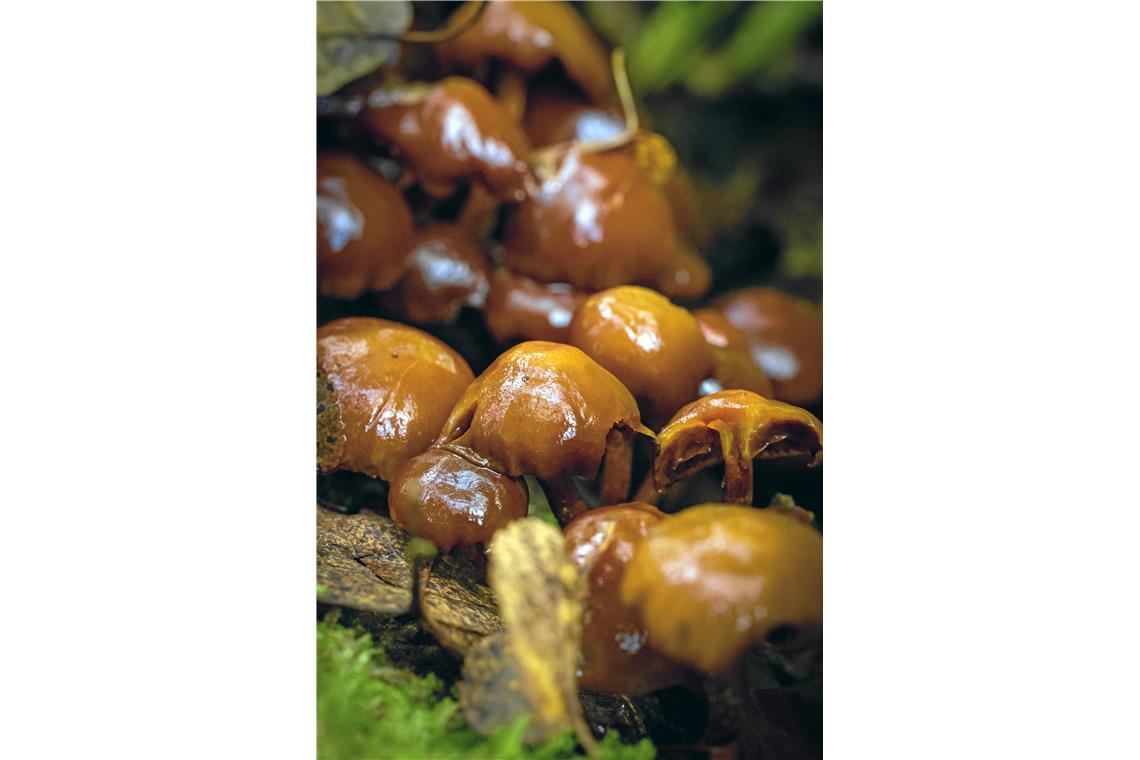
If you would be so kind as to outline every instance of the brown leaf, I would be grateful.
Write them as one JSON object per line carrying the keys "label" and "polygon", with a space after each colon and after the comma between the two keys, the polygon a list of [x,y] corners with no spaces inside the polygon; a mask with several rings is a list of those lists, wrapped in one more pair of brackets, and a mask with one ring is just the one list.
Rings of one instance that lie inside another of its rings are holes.
{"label": "brown leaf", "polygon": [[317,582],[323,588],[317,599],[321,603],[380,613],[401,614],[410,611],[412,602],[411,567],[402,551],[408,535],[386,517],[367,511],[351,516],[336,513],[317,507]]}
{"label": "brown leaf", "polygon": [[[532,714],[530,702],[522,689],[520,672],[509,650],[509,637],[507,631],[499,631],[475,643],[465,654],[462,671],[462,680],[457,684],[462,712],[468,723],[480,734],[487,735],[502,726],[511,724],[520,716]],[[549,733],[541,726],[532,722],[529,726],[524,740],[531,744],[541,742]]]}
{"label": "brown leaf", "polygon": [[[585,747],[593,749],[593,738],[582,719],[577,693],[576,670],[581,633],[585,586],[575,566],[567,560],[561,531],[539,518],[527,518],[510,523],[495,534],[489,552],[490,559],[489,576],[506,630],[503,641],[481,642],[469,652],[464,667],[465,689],[464,712],[476,717],[471,724],[488,731],[525,711],[532,721],[527,740],[548,738],[573,727]],[[498,665],[491,656],[501,650]],[[485,704],[488,700],[505,704]]]}
{"label": "brown leaf", "polygon": [[422,592],[421,597],[421,613],[426,628],[444,645],[462,654],[486,636],[500,630],[502,626],[494,594],[485,582],[484,574],[469,560],[446,553],[437,558],[430,571],[426,567],[421,573]]}

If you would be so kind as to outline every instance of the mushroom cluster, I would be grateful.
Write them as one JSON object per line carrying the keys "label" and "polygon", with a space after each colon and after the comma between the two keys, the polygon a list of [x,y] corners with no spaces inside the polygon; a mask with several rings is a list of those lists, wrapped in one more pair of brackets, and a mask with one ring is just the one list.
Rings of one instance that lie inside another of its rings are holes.
{"label": "mushroom cluster", "polygon": [[818,469],[822,464],[822,321],[819,306],[770,287],[718,291],[703,251],[716,238],[697,206],[698,189],[638,121],[622,65],[569,4],[496,1],[450,38],[419,52],[415,65],[360,80],[322,102],[322,142],[317,159],[317,283],[321,321],[317,336],[317,468],[320,479],[339,471],[386,484],[386,502],[374,505],[408,533],[428,540],[441,551],[481,556],[501,527],[548,507],[587,590],[577,679],[584,690],[631,696],[672,687],[700,690],[703,677],[732,672],[778,628],[819,626],[822,621],[822,534],[811,512],[786,504],[756,505],[753,494],[769,490],[769,472],[755,461]]}

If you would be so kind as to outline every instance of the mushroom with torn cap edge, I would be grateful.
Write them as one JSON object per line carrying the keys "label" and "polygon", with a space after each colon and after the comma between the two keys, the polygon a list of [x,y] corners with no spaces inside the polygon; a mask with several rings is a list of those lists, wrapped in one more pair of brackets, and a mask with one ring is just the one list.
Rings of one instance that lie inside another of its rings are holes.
{"label": "mushroom with torn cap edge", "polygon": [[753,459],[804,458],[810,468],[822,463],[823,440],[822,422],[806,410],[743,390],[725,390],[703,397],[683,407],[658,434],[653,469],[654,486],[659,494],[674,482],[720,462],[724,464],[723,498],[728,502],[751,505],[753,490]]}

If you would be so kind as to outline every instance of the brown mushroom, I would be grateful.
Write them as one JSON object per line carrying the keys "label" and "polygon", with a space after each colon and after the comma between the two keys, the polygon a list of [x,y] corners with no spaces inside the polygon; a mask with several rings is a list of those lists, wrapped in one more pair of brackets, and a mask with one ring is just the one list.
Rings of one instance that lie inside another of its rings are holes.
{"label": "brown mushroom", "polygon": [[594,105],[580,95],[554,84],[545,83],[533,91],[528,99],[523,128],[531,145],[536,148],[574,141],[583,142],[596,142],[615,138],[627,129],[624,118],[619,112]]}
{"label": "brown mushroom", "polygon": [[321,152],[317,161],[317,258],[318,288],[323,295],[354,300],[366,290],[390,288],[405,270],[408,249],[414,233],[412,215],[401,193],[389,182],[346,153]]}
{"label": "brown mushroom", "polygon": [[463,392],[443,427],[436,445],[458,451],[467,450],[497,472],[514,477],[530,474],[545,482],[557,515],[565,522],[584,506],[573,498],[572,476],[595,479],[605,458],[600,489],[604,503],[615,503],[628,497],[632,456],[631,438],[635,433],[654,434],[642,425],[635,398],[615,377],[576,347],[532,340],[518,345],[503,353]]}
{"label": "brown mushroom", "polygon": [[774,289],[759,287],[732,292],[717,300],[712,306],[749,338],[751,354],[756,364],[764,370],[773,383],[775,398],[797,404],[811,405],[819,401],[822,395],[822,361],[823,333],[822,316],[818,307],[808,301],[790,296]]}
{"label": "brown mushroom", "polygon": [[418,231],[409,249],[407,270],[395,288],[381,297],[381,302],[393,308],[412,321],[423,323],[454,323],[462,306],[481,307],[489,286],[488,264],[486,257],[467,230],[455,225],[435,224]]}
{"label": "brown mushroom", "polygon": [[772,382],[763,371],[751,358],[750,345],[747,337],[730,323],[717,311],[710,309],[703,309],[693,312],[713,353],[714,366],[710,385],[704,386],[710,393],[728,389],[739,389],[751,391],[767,398],[774,397]]}
{"label": "brown mushroom", "polygon": [[659,293],[638,286],[621,286],[602,291],[587,298],[576,311],[570,329],[570,341],[615,375],[635,396],[651,421],[663,422],[686,403],[697,397],[700,384],[713,370],[713,356],[697,321],[688,310],[676,306]]}
{"label": "brown mushroom", "polygon": [[666,519],[666,515],[650,505],[633,502],[603,507],[579,515],[564,528],[567,552],[575,565],[588,572],[587,596],[581,650],[579,687],[589,690],[630,695],[640,694],[667,686],[680,680],[685,670],[653,648],[635,608],[623,602],[621,596],[622,581],[637,544],[653,526]]}
{"label": "brown mushroom", "polygon": [[569,327],[574,313],[587,294],[566,283],[542,283],[500,268],[492,276],[483,311],[489,331],[498,343],[507,343],[514,340],[540,340],[558,342],[569,342]]}
{"label": "brown mushroom", "polygon": [[822,621],[822,536],[802,521],[778,511],[719,504],[693,506],[652,526],[638,543],[622,580],[622,602],[636,608],[654,646],[668,656],[706,672],[727,673],[749,646],[759,643],[777,626],[816,626]]}
{"label": "brown mushroom", "polygon": [[475,25],[457,37],[438,46],[437,51],[444,59],[456,61],[471,67],[480,67],[492,58],[498,59],[523,72],[534,73],[556,61],[560,63],[571,81],[597,102],[611,98],[612,80],[608,57],[600,41],[589,27],[568,4],[560,2],[511,2],[507,0],[490,1]]}
{"label": "brown mushroom", "polygon": [[394,521],[411,533],[428,539],[445,552],[456,546],[488,545],[494,532],[512,520],[525,517],[528,509],[528,496],[525,486],[519,479],[506,476],[477,461],[472,461],[453,450],[433,447],[404,463],[393,479],[388,496],[389,513]]}
{"label": "brown mushroom", "polygon": [[706,260],[685,243],[678,241],[668,265],[658,278],[657,290],[670,298],[685,301],[696,301],[707,293],[711,284],[712,272]]}
{"label": "brown mushroom", "polygon": [[806,460],[809,467],[822,463],[822,423],[806,410],[743,390],[726,390],[702,397],[681,409],[657,436],[657,451],[653,466],[654,483],[659,493],[676,481],[718,463],[724,463],[724,500],[740,504],[751,504],[753,489],[753,458],[767,459],[793,458]]}
{"label": "brown mushroom", "polygon": [[362,118],[381,141],[392,145],[409,160],[418,179],[428,193],[440,197],[449,196],[461,180],[478,180],[501,200],[520,200],[524,197],[529,168],[526,161],[529,150],[525,135],[503,105],[478,83],[462,77],[449,77],[423,90],[423,85],[393,92],[380,90],[384,97],[371,97]]}
{"label": "brown mushroom", "polygon": [[504,263],[517,272],[544,282],[565,282],[586,290],[597,290],[629,283],[655,284],[670,265],[676,243],[671,212],[664,195],[639,166],[629,150],[621,149],[588,154],[575,148],[562,153],[555,167],[514,211],[506,225]]}
{"label": "brown mushroom", "polygon": [[355,317],[332,321],[318,329],[317,352],[318,386],[318,465],[321,471],[347,470],[390,481],[401,464],[428,448],[444,421],[448,410],[472,380],[472,371],[460,355],[439,340],[415,328],[375,318]]}

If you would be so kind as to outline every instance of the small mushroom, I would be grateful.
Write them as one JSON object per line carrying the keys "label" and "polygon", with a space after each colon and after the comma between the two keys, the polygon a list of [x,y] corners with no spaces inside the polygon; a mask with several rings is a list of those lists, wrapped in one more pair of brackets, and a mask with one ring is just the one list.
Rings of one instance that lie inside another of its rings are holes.
{"label": "small mushroom", "polygon": [[664,422],[683,405],[697,397],[701,382],[713,371],[713,356],[696,319],[688,310],[674,305],[659,293],[638,286],[620,286],[597,293],[586,299],[575,313],[570,330],[570,341],[615,375],[634,395],[651,422]]}
{"label": "small mushroom", "polygon": [[318,386],[318,466],[324,474],[343,469],[390,481],[402,463],[428,448],[446,418],[446,414],[474,377],[462,357],[441,341],[417,329],[381,319],[356,317],[332,321],[318,329],[317,352]]}
{"label": "small mushroom", "polygon": [[685,669],[664,656],[654,648],[635,608],[623,602],[621,596],[622,581],[637,544],[651,528],[668,517],[649,504],[633,502],[599,508],[579,515],[565,527],[564,536],[571,561],[582,570],[589,569],[578,686],[588,690],[629,695],[645,693],[679,682]]}
{"label": "small mushroom", "polygon": [[349,155],[336,152],[321,152],[317,161],[317,258],[318,288],[323,295],[354,300],[366,290],[390,288],[405,270],[408,249],[414,233],[412,214],[402,195],[396,187]]}
{"label": "small mushroom", "polygon": [[382,295],[381,302],[393,308],[412,321],[422,323],[453,323],[464,306],[481,307],[489,286],[488,264],[486,257],[467,231],[455,225],[433,224],[416,233],[408,255],[408,269],[394,289]]}
{"label": "small mushroom", "polygon": [[823,333],[822,316],[818,307],[806,300],[793,297],[774,289],[759,287],[732,292],[717,300],[712,306],[749,338],[752,359],[770,378],[774,387],[774,397],[794,404],[813,405],[822,397],[822,363]]}
{"label": "small mushroom", "polygon": [[406,94],[384,92],[384,98],[371,98],[362,118],[381,141],[392,145],[409,160],[421,184],[429,194],[439,197],[451,195],[460,181],[477,179],[501,200],[516,201],[524,197],[529,168],[526,162],[529,149],[525,136],[503,105],[477,82],[461,77],[449,77],[431,86],[425,93],[410,88]]}
{"label": "small mushroom", "polygon": [[542,283],[502,268],[493,273],[485,302],[483,312],[488,329],[496,341],[503,344],[516,340],[538,340],[569,343],[569,328],[574,313],[587,294],[566,283]]}
{"label": "small mushroom", "polygon": [[530,474],[545,482],[556,513],[564,522],[584,507],[573,496],[572,476],[595,479],[605,459],[600,489],[604,503],[615,503],[628,497],[632,462],[631,436],[639,432],[652,437],[652,432],[642,424],[635,398],[616,378],[578,348],[556,343],[532,341],[517,345],[501,355],[462,393],[445,424],[435,445],[458,451],[467,450],[497,472],[514,477]]}
{"label": "small mushroom", "polygon": [[612,82],[608,57],[600,40],[569,4],[558,2],[511,2],[507,0],[496,0],[489,3],[474,26],[457,37],[438,46],[437,51],[442,58],[459,62],[473,68],[482,66],[490,59],[497,59],[522,72],[535,73],[556,61],[560,63],[571,81],[596,102],[611,98]]}
{"label": "small mushroom", "polygon": [[712,273],[707,261],[688,245],[678,241],[668,266],[660,276],[657,282],[657,290],[670,298],[685,301],[696,301],[707,293],[711,284]]}
{"label": "small mushroom", "polygon": [[528,99],[523,128],[532,147],[538,148],[575,141],[580,142],[596,142],[613,139],[626,130],[625,118],[617,111],[600,107],[591,103],[581,95],[552,83],[545,83],[533,91]]}
{"label": "small mushroom", "polygon": [[753,501],[753,458],[774,459],[787,458],[806,459],[809,467],[816,466],[822,462],[822,423],[806,410],[743,390],[725,390],[703,397],[682,408],[657,436],[657,451],[653,466],[654,483],[658,492],[662,492],[674,482],[720,462],[724,464],[723,498],[727,501],[747,505]]}
{"label": "small mushroom", "polygon": [[655,284],[669,267],[676,243],[671,211],[663,193],[641,169],[629,150],[619,149],[589,154],[574,147],[561,154],[556,166],[513,212],[506,225],[504,263],[515,271],[544,282],[564,282],[591,292],[627,283]]}
{"label": "small mushroom", "polygon": [[654,646],[674,659],[709,673],[729,672],[747,648],[762,641],[776,626],[816,626],[822,621],[822,536],[802,521],[777,511],[719,504],[693,506],[652,526],[638,543],[622,580],[622,602],[636,608]]}
{"label": "small mushroom", "polygon": [[717,311],[710,309],[703,309],[693,312],[713,353],[714,365],[711,381],[705,388],[710,393],[726,389],[741,389],[750,391],[771,399],[774,395],[772,383],[764,372],[752,359],[748,338],[730,323]]}
{"label": "small mushroom", "polygon": [[519,479],[506,476],[477,461],[473,461],[451,450],[433,447],[404,463],[393,479],[388,496],[389,513],[394,521],[410,533],[427,538],[444,552],[455,546],[488,545],[494,532],[511,521],[525,517],[528,509],[528,498],[525,486]]}

